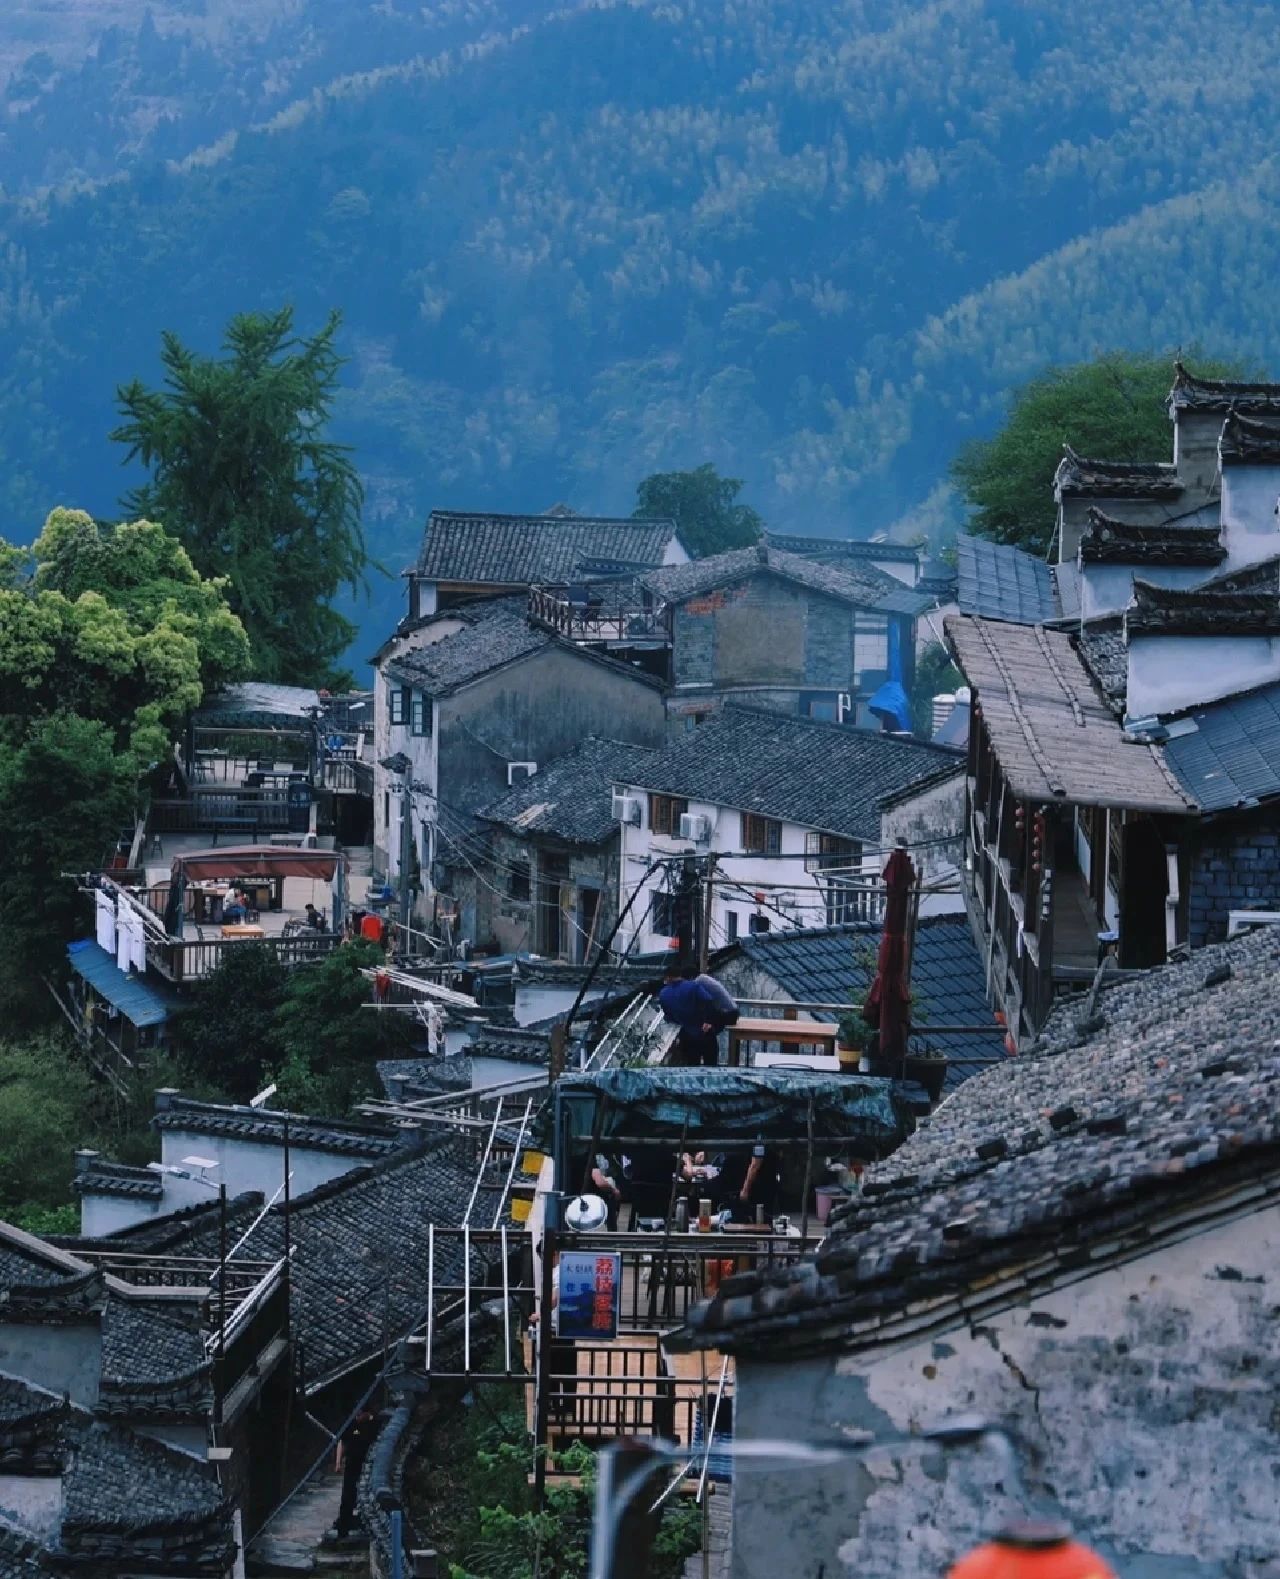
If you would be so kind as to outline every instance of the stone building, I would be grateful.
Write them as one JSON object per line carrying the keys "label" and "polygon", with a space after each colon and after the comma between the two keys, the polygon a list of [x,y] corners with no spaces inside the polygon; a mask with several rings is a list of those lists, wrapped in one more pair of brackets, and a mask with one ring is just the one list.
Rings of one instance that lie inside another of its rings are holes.
{"label": "stone building", "polygon": [[896,727],[911,728],[905,707],[914,676],[915,621],[934,599],[870,563],[834,565],[762,544],[638,577],[642,592],[663,610],[669,632],[670,715],[676,720],[695,722],[729,698],[782,713],[828,721],[877,725],[881,713],[894,717]]}
{"label": "stone building", "polygon": [[[376,864],[394,883],[399,879],[404,795],[410,797],[408,852],[424,894],[433,891],[449,902],[456,936],[477,937],[476,903],[468,896],[478,856],[476,815],[520,780],[594,735],[606,735],[644,745],[660,744],[665,727],[662,687],[655,679],[605,655],[585,648],[528,619],[526,599],[495,599],[419,621],[386,644],[379,655],[375,705],[374,839]],[[438,919],[434,894],[425,919]]]}
{"label": "stone building", "polygon": [[581,963],[608,934],[618,911],[620,827],[613,813],[613,786],[642,775],[654,749],[593,737],[520,782],[480,814],[490,830],[484,883],[476,878],[477,933],[480,940],[492,939],[503,952],[529,951],[545,957]]}
{"label": "stone building", "polygon": [[[780,1272],[732,1277],[671,1342],[736,1357],[735,1435],[804,1442],[909,1436],[956,1416],[983,1415],[1022,1438],[1031,1512],[1065,1519],[1127,1579],[1163,1574],[1243,1579],[1273,1574],[1280,1530],[1274,1487],[1275,1259],[1280,1243],[1280,1058],[1276,1053],[1280,936],[1267,928],[1106,990],[1087,1021],[1060,1005],[1037,1048],[963,1085],[893,1156],[878,1164],[815,1256]],[[1014,1507],[994,1453],[898,1447],[832,1467],[754,1466],[733,1494],[733,1579],[771,1579],[778,1573],[887,1579],[941,1572]]]}

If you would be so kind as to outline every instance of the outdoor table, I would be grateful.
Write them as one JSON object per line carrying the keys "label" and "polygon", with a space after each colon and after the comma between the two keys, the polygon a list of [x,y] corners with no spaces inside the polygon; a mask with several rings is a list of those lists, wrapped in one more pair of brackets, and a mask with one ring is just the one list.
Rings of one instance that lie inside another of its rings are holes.
{"label": "outdoor table", "polygon": [[806,1019],[760,1018],[741,1017],[727,1029],[729,1033],[728,1064],[736,1067],[741,1063],[742,1043],[755,1041],[779,1044],[783,1048],[806,1046],[825,1049],[834,1054],[838,1028],[835,1024]]}
{"label": "outdoor table", "polygon": [[242,923],[240,924],[224,924],[221,928],[221,937],[231,939],[260,939],[265,937],[264,929],[259,925]]}

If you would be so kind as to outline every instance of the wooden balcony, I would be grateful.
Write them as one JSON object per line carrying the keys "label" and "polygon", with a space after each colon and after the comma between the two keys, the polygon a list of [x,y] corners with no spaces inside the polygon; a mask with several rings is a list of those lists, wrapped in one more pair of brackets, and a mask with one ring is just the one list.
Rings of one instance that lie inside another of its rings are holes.
{"label": "wooden balcony", "polygon": [[[146,941],[147,965],[176,986],[197,982],[212,973],[228,950],[246,946],[246,939],[217,937],[155,941],[149,934]],[[268,935],[260,941],[271,947],[282,964],[291,966],[313,962],[331,952],[340,941],[336,934],[311,932],[292,936]]]}
{"label": "wooden balcony", "polygon": [[573,641],[601,643],[622,646],[668,646],[671,641],[671,613],[668,607],[655,607],[643,598],[632,583],[617,585],[605,584],[582,587],[562,585],[537,586],[530,589],[528,610],[530,619]]}

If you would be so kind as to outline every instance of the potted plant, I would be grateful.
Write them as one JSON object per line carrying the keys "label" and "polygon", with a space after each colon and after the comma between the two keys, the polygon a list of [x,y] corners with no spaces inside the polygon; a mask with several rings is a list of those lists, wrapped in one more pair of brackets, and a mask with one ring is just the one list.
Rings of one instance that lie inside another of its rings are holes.
{"label": "potted plant", "polygon": [[932,1104],[936,1104],[940,1098],[945,1080],[948,1064],[946,1053],[933,1048],[926,1047],[906,1053],[904,1077],[923,1086]]}
{"label": "potted plant", "polygon": [[849,1009],[840,1014],[837,1027],[837,1057],[842,1070],[857,1070],[867,1040],[867,1028],[858,1009]]}

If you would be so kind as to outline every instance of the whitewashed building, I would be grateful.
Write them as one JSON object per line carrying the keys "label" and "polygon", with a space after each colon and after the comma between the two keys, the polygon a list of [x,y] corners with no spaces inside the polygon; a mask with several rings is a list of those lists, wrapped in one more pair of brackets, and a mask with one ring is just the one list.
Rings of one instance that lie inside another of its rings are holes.
{"label": "whitewashed building", "polygon": [[[963,761],[956,752],[892,735],[781,715],[761,709],[729,706],[652,758],[642,782],[617,784],[613,807],[621,828],[619,907],[631,906],[620,936],[645,952],[663,948],[675,934],[679,859],[716,857],[710,938],[713,948],[754,932],[873,919],[879,914],[878,878],[888,851],[899,837],[908,840],[919,870],[943,887],[961,839]],[[960,902],[942,893],[922,907],[925,914]]]}

